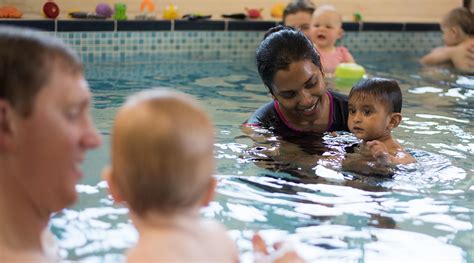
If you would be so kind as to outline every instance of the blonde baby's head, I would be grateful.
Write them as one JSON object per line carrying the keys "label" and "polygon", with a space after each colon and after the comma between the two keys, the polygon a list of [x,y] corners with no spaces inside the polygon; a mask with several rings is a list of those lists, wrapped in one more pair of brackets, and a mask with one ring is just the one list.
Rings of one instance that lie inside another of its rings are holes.
{"label": "blonde baby's head", "polygon": [[462,42],[466,39],[474,36],[474,14],[468,9],[463,7],[459,7],[452,10],[442,19],[441,24],[441,29],[443,33],[443,37],[444,43],[448,46],[453,46],[457,45]]}
{"label": "blonde baby's head", "polygon": [[214,169],[213,147],[214,137],[213,124],[191,96],[163,89],[154,89],[131,96],[117,114],[112,133],[112,167],[108,173],[110,190],[116,201],[125,201],[133,212],[139,215],[143,215],[149,212],[170,213],[178,212],[203,205],[207,200],[202,200],[214,185],[214,180],[212,176]]}
{"label": "blonde baby's head", "polygon": [[312,24],[314,28],[314,33],[313,40],[318,47],[324,49],[335,46],[336,41],[341,38],[343,34],[342,23],[342,17],[337,11],[334,6],[328,5],[323,5],[318,8],[314,13],[312,19]]}

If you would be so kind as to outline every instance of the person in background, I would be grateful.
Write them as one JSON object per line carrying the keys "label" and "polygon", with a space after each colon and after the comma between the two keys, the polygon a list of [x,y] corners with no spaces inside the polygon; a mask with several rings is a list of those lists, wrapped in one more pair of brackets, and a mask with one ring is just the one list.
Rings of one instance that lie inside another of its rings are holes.
{"label": "person in background", "polygon": [[301,32],[290,27],[280,25],[268,30],[264,39],[257,48],[256,57],[257,69],[262,80],[274,100],[258,108],[243,125],[243,132],[252,133],[247,129],[264,128],[280,135],[297,135],[329,132],[336,131],[348,131],[347,124],[348,111],[347,106],[347,96],[327,89],[319,55],[311,41]]}
{"label": "person in background", "polygon": [[474,15],[468,8],[460,7],[452,10],[443,18],[441,24],[440,24],[443,35],[444,46],[435,48],[431,52],[420,59],[420,63],[424,65],[431,65],[450,64],[460,71],[469,72],[474,72]]}
{"label": "person in background", "polygon": [[[349,94],[348,99],[349,110],[348,125],[350,130],[357,138],[363,140],[358,149],[358,154],[375,160],[379,164],[387,166],[394,166],[400,164],[406,164],[415,162],[415,159],[408,153],[403,148],[392,135],[392,130],[396,128],[401,123],[402,94],[399,85],[395,80],[380,78],[373,78],[360,80],[352,89]],[[347,161],[345,166],[347,167]]]}
{"label": "person in background", "polygon": [[0,31],[0,218],[0,262],[43,262],[58,261],[58,255],[48,253],[53,236],[47,229],[49,220],[51,215],[75,203],[77,199],[76,184],[83,176],[81,165],[87,151],[100,145],[101,139],[94,126],[90,113],[91,95],[87,82],[84,77],[82,63],[75,53],[55,37],[32,30],[1,26]]}
{"label": "person in background", "polygon": [[311,21],[312,15],[316,8],[316,7],[311,1],[307,0],[294,0],[289,3],[284,10],[283,15],[283,25],[290,26],[294,28],[302,31],[307,37],[311,39],[312,35],[312,28]]}
{"label": "person in background", "polygon": [[311,39],[315,44],[319,53],[320,53],[323,71],[330,76],[333,74],[336,68],[339,63],[355,63],[354,58],[346,48],[342,46],[336,46],[336,42],[343,36],[342,21],[342,17],[332,5],[322,5],[313,13],[312,20],[313,31]]}

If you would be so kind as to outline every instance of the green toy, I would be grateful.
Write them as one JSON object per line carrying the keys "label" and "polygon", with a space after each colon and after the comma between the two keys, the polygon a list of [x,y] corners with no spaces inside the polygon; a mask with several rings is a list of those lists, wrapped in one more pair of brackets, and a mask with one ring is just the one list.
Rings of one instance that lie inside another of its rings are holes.
{"label": "green toy", "polygon": [[357,12],[356,11],[353,15],[353,18],[354,22],[362,22],[362,17],[361,13]]}
{"label": "green toy", "polygon": [[126,5],[122,3],[116,3],[114,7],[115,7],[115,12],[113,16],[113,19],[118,20],[127,20],[126,9]]}
{"label": "green toy", "polygon": [[353,63],[340,63],[336,68],[334,76],[335,76],[335,83],[337,89],[346,90],[350,90],[354,84],[364,77],[365,73],[365,69],[361,66],[357,64]]}

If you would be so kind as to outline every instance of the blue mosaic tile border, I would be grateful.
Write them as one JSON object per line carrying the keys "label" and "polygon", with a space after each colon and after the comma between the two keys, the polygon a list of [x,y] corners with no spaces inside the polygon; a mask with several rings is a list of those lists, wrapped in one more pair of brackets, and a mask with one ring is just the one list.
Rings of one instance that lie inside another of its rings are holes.
{"label": "blue mosaic tile border", "polygon": [[[133,32],[63,32],[51,33],[61,38],[79,52],[83,59],[87,61],[99,58],[122,58],[152,54],[171,55],[182,54],[191,56],[220,55],[230,58],[254,56],[256,49],[263,37],[264,31],[140,31]],[[440,32],[390,32],[369,31],[365,32],[346,32],[344,37],[339,44],[345,46],[352,52],[416,52],[420,53],[427,52],[433,48],[442,45],[442,36]]]}
{"label": "blue mosaic tile border", "polygon": [[[1,19],[0,24],[5,24],[31,27],[47,31],[60,32],[108,31],[149,31],[153,30],[174,31],[204,30],[227,31],[264,31],[278,24],[278,21],[238,20],[206,20],[200,21],[178,20],[169,21],[167,20],[129,20],[125,21],[107,20],[89,20],[85,19],[69,20],[15,20]],[[343,28],[347,31],[440,31],[439,25],[431,23],[394,23],[366,22],[362,23],[348,22],[343,22]]]}

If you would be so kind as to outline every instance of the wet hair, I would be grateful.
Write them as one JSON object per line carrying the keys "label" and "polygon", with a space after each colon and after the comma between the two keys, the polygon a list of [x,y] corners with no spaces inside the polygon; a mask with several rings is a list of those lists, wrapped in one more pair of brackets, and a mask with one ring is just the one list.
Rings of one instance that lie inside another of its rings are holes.
{"label": "wet hair", "polygon": [[351,90],[348,96],[348,101],[353,97],[362,98],[371,97],[385,105],[389,113],[401,113],[402,103],[402,95],[401,90],[398,84],[395,80],[382,78],[372,78],[368,79],[364,79],[355,84]]}
{"label": "wet hair", "polygon": [[458,26],[462,29],[464,33],[470,36],[474,36],[474,14],[468,9],[464,7],[460,7],[452,10],[444,17],[443,22],[450,26]]}
{"label": "wet hair", "polygon": [[115,121],[112,136],[112,163],[113,171],[112,178],[120,193],[129,206],[131,210],[140,215],[155,211],[161,213],[174,213],[198,206],[202,199],[203,195],[209,188],[214,170],[214,132],[212,122],[204,112],[190,96],[165,89],[153,89],[140,92],[131,96],[120,110]]}
{"label": "wet hair", "polygon": [[31,114],[36,96],[42,88],[47,84],[54,69],[57,68],[74,73],[83,71],[82,63],[74,51],[68,47],[59,39],[49,34],[35,30],[17,27],[5,26],[0,26],[0,99],[9,102],[12,106],[21,116],[26,118]]}
{"label": "wet hair", "polygon": [[301,12],[305,12],[311,15],[313,14],[313,13],[316,9],[316,7],[311,1],[307,0],[295,0],[291,2],[285,7],[285,8],[283,12],[283,24],[285,24],[285,20],[287,16]]}
{"label": "wet hair", "polygon": [[320,56],[313,44],[302,32],[291,27],[280,25],[268,30],[265,34],[264,39],[257,48],[256,55],[256,62],[258,71],[261,78],[266,87],[268,88],[271,94],[273,94],[273,85],[274,77],[279,70],[288,70],[291,63],[307,60],[311,61],[315,65],[322,71],[321,61]]}

